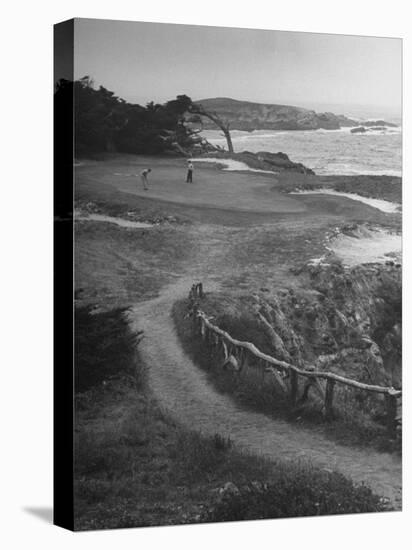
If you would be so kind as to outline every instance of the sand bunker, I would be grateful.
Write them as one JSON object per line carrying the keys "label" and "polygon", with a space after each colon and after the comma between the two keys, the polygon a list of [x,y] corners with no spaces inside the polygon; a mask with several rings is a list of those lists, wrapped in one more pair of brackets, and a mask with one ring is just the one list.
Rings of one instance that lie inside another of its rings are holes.
{"label": "sand bunker", "polygon": [[121,227],[134,228],[150,228],[154,225],[146,222],[139,222],[105,215],[97,214],[91,214],[85,215],[75,212],[75,221],[89,221],[106,222],[115,224]]}
{"label": "sand bunker", "polygon": [[377,199],[365,197],[355,194],[336,191],[332,189],[326,188],[311,190],[305,190],[292,192],[289,194],[319,194],[334,195],[344,197],[361,202],[378,209],[386,213],[401,213],[401,204],[395,203],[381,199]]}
{"label": "sand bunker", "polygon": [[231,171],[248,171],[261,173],[276,174],[277,172],[266,170],[255,169],[251,168],[246,164],[242,162],[230,159],[210,158],[198,158],[194,159],[190,159],[194,162],[203,162],[216,164],[220,164],[225,166],[222,170]]}
{"label": "sand bunker", "polygon": [[[390,260],[400,263],[402,254],[402,236],[379,229],[370,229],[363,227],[353,232],[352,235],[340,234],[329,241],[328,249],[339,257],[346,266],[351,267],[362,264],[369,263],[383,263]],[[327,263],[327,258],[310,260],[313,264],[322,262]]]}

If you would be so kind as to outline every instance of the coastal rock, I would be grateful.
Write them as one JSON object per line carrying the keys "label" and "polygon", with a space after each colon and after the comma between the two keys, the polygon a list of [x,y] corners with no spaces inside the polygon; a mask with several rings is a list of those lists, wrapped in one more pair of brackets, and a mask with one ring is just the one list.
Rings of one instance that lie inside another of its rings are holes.
{"label": "coastal rock", "polygon": [[231,154],[225,151],[215,151],[211,152],[204,152],[201,156],[205,158],[231,159],[239,161],[244,163],[251,168],[257,170],[272,171],[276,173],[280,171],[286,171],[296,172],[308,175],[314,175],[315,172],[301,163],[296,163],[289,159],[288,155],[282,152],[274,153],[263,151],[257,153],[253,153],[248,151],[244,151],[240,153],[233,153]]}
{"label": "coastal rock", "polygon": [[286,154],[281,152],[275,153],[265,151],[261,151],[256,154],[259,161],[263,162],[265,165],[269,165],[277,169],[291,170],[307,174],[314,174],[314,171],[302,165],[304,164],[292,162]]}
{"label": "coastal rock", "polygon": [[366,128],[362,126],[358,127],[356,127],[350,130],[352,134],[359,133],[363,133],[367,132]]}

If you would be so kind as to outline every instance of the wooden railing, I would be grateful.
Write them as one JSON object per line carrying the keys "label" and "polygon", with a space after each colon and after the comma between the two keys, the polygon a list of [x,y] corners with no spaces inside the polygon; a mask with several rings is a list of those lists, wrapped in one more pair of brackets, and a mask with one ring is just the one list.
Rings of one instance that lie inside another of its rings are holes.
{"label": "wooden railing", "polygon": [[307,396],[309,388],[313,388],[319,395],[323,401],[323,414],[326,419],[331,419],[333,415],[333,402],[335,385],[339,384],[372,393],[384,395],[386,412],[387,427],[391,436],[395,435],[399,420],[398,414],[398,401],[402,396],[402,391],[389,387],[367,384],[335,374],[331,372],[317,371],[313,368],[302,369],[261,352],[255,345],[249,342],[239,341],[223,330],[211,323],[208,317],[199,307],[199,302],[204,296],[202,282],[192,285],[189,297],[195,328],[205,342],[221,350],[223,357],[223,366],[230,365],[234,371],[239,373],[252,362],[259,365],[263,372],[270,373],[281,390],[287,395],[291,405],[295,406],[298,401],[299,377],[307,379],[304,385],[303,395]]}

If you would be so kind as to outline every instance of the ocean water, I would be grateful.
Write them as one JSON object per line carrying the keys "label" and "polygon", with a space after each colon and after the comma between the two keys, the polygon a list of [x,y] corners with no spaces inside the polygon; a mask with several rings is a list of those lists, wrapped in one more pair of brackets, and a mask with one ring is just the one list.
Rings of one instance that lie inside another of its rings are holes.
{"label": "ocean water", "polygon": [[[234,148],[236,152],[248,151],[252,152],[267,151],[276,153],[280,151],[286,153],[293,162],[300,162],[312,169],[319,175],[356,175],[361,174],[401,176],[402,166],[402,133],[400,128],[388,128],[382,131],[370,131],[363,134],[352,134],[349,127],[337,130],[293,131],[281,131],[261,130],[250,132],[239,131],[235,130],[231,132]],[[220,131],[208,130],[202,133],[211,143],[226,147],[226,142]]]}

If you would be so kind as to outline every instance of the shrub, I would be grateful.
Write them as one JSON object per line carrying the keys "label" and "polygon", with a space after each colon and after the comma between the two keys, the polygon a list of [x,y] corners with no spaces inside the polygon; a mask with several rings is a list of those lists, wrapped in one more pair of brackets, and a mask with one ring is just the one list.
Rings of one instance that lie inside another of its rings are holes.
{"label": "shrub", "polygon": [[224,451],[230,449],[232,446],[232,442],[230,438],[226,438],[220,434],[216,433],[213,438],[213,441],[215,449],[219,451]]}
{"label": "shrub", "polygon": [[93,312],[93,306],[76,307],[75,314],[75,386],[76,392],[83,392],[113,376],[121,374],[136,375],[137,382],[141,382],[142,370],[136,363],[136,355],[137,335],[131,331],[126,316],[128,308],[119,308],[104,312]]}
{"label": "shrub", "polygon": [[268,486],[260,486],[256,484],[249,484],[244,490],[232,491],[205,512],[203,520],[213,522],[294,517],[386,511],[390,509],[386,500],[376,496],[366,485],[357,485],[337,472],[317,474],[313,472],[303,470],[295,473],[293,477],[287,476]]}
{"label": "shrub", "polygon": [[215,322],[222,330],[226,331],[234,338],[243,341],[253,342],[260,350],[266,353],[273,353],[273,348],[265,333],[258,324],[255,319],[244,314],[240,316],[236,317],[226,314],[222,314]]}

